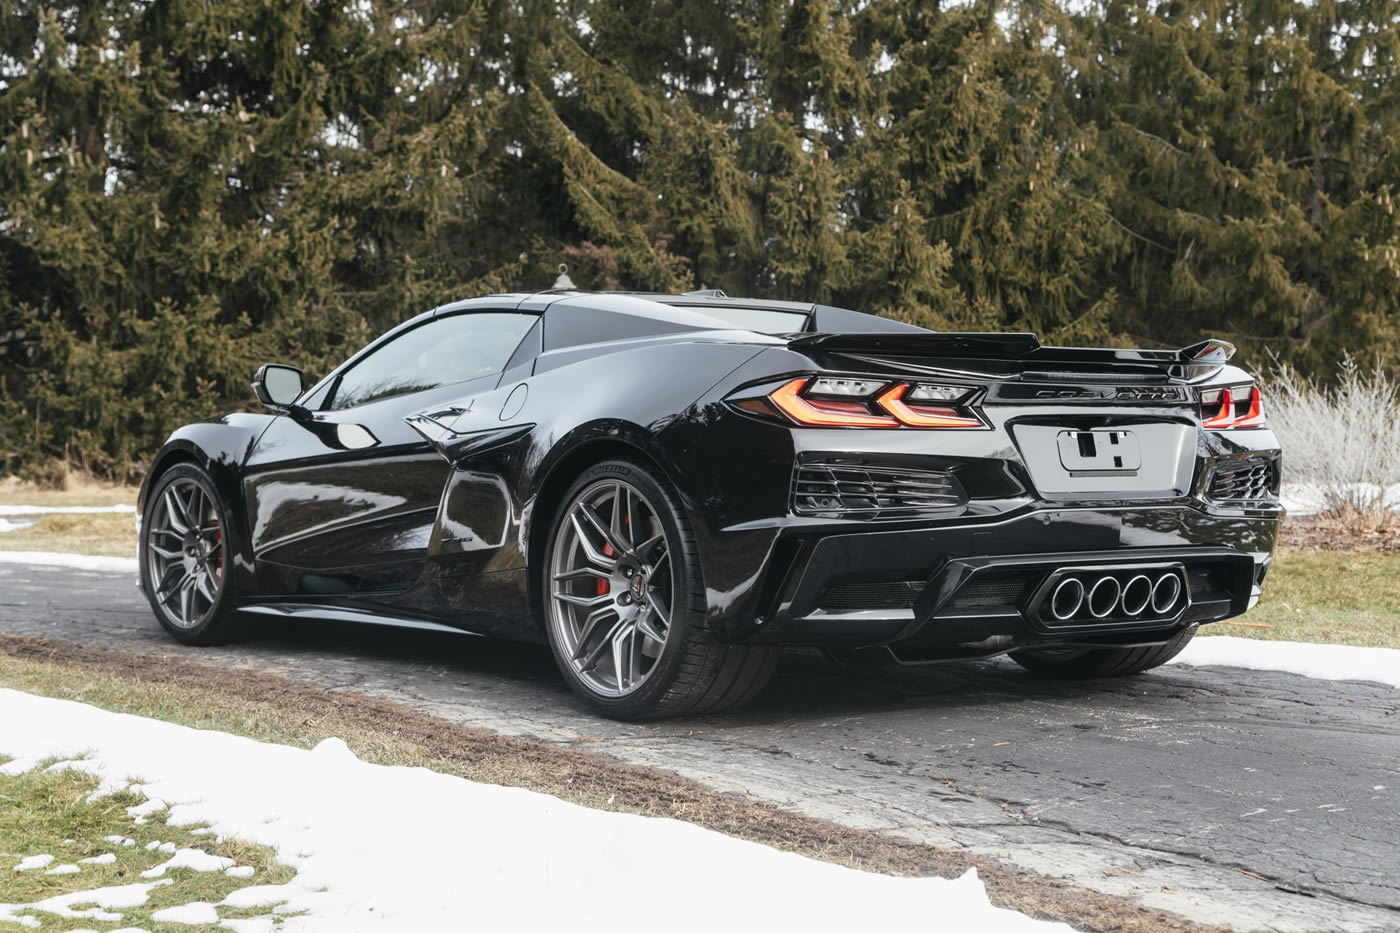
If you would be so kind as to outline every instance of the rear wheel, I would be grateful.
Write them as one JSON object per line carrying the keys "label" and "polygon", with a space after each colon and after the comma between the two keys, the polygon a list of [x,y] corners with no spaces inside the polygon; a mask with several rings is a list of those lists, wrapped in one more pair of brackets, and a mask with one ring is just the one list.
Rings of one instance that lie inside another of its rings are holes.
{"label": "rear wheel", "polygon": [[227,550],[227,512],[206,472],[193,464],[178,464],[162,475],[150,491],[142,521],[139,560],[142,586],[163,629],[184,644],[200,645],[229,640],[235,633],[235,613]]}
{"label": "rear wheel", "polygon": [[693,533],[670,485],[640,464],[615,459],[591,467],[573,484],[552,524],[541,583],[546,627],[556,662],[571,687],[593,708],[608,716],[629,719],[711,712],[741,704],[756,695],[770,679],[779,658],[778,648],[727,644],[717,639],[705,623],[706,600]]}
{"label": "rear wheel", "polygon": [[1022,649],[1011,653],[1010,657],[1019,665],[1037,675],[1059,679],[1080,679],[1132,675],[1160,666],[1179,654],[1193,638],[1197,627],[1191,624],[1162,645],[1133,648],[1070,648]]}

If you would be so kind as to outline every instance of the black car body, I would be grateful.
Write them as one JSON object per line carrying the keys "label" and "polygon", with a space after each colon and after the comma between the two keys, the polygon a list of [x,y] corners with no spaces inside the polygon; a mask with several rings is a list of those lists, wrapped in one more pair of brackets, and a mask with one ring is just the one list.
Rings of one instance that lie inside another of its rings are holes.
{"label": "black car body", "polygon": [[[395,327],[291,402],[270,399],[262,376],[257,387],[274,412],[234,414],[177,429],[152,462],[139,509],[149,523],[160,478],[179,463],[202,472],[220,529],[202,545],[185,533],[185,569],[217,552],[217,571],[182,587],[209,591],[210,608],[425,624],[538,642],[549,641],[547,553],[566,496],[584,472],[605,461],[633,463],[668,491],[629,486],[659,517],[672,494],[682,516],[672,528],[695,563],[695,627],[716,643],[770,656],[775,646],[816,646],[906,663],[1011,653],[1032,669],[1080,675],[1145,669],[1176,653],[1199,625],[1241,614],[1257,600],[1280,526],[1280,453],[1249,375],[1227,364],[1229,345],[1210,340],[1178,352],[1043,347],[1032,335],[938,333],[850,311],[810,304],[730,299],[713,292],[674,296],[554,291],[478,298],[445,305]],[[148,532],[143,537],[143,583],[161,617],[160,592],[179,571]],[[634,707],[600,706],[618,716],[707,709],[651,699]],[[170,543],[198,519],[166,522]],[[199,641],[194,622],[171,632]]]}

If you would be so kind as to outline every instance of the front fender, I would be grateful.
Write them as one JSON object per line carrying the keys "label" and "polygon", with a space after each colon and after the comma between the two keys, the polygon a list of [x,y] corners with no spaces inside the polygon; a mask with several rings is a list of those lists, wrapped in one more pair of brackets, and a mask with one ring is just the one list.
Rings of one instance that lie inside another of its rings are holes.
{"label": "front fender", "polygon": [[138,521],[143,520],[150,490],[159,477],[173,465],[183,462],[195,463],[207,472],[232,521],[225,542],[226,552],[232,556],[235,592],[246,595],[257,591],[247,520],[247,510],[242,481],[244,465],[260,437],[276,416],[250,413],[235,413],[207,421],[185,425],[172,433],[156,454],[138,493],[137,507]]}

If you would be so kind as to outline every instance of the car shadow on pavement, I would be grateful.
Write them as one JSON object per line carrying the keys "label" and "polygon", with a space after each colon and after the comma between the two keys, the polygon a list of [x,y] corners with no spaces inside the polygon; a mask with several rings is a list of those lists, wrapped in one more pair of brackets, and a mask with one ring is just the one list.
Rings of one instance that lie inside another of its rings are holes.
{"label": "car shadow on pavement", "polygon": [[[684,721],[704,722],[707,729],[798,721],[812,718],[918,709],[930,712],[994,705],[1007,706],[1023,701],[1069,701],[1143,694],[1146,684],[1165,694],[1180,692],[1171,672],[1135,677],[1059,682],[1030,675],[1005,658],[982,661],[960,661],[914,667],[854,666],[837,663],[814,651],[790,651],[770,686],[746,708],[723,714],[668,721],[667,728]],[[548,647],[474,636],[336,621],[265,619],[255,620],[241,649],[262,655],[335,657],[341,662],[407,666],[405,672],[430,669],[435,676],[510,682],[567,712],[596,719],[573,696],[558,671]]]}

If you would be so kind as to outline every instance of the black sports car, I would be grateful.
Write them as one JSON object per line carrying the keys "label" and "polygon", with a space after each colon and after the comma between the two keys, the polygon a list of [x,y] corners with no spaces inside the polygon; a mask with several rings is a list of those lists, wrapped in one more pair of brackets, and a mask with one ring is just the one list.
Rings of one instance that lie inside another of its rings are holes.
{"label": "black sports car", "polygon": [[1186,645],[1199,625],[1241,614],[1257,600],[1279,529],[1280,453],[1249,375],[1226,364],[1233,348],[1213,339],[1177,352],[1044,347],[1030,334],[940,333],[821,304],[731,299],[716,291],[664,296],[557,290],[455,301],[413,318],[375,340],[309,389],[295,368],[266,364],[252,386],[269,413],[238,413],[177,429],[155,458],[140,495],[141,583],[161,624],[178,640],[196,645],[230,637],[241,613],[364,619],[548,642],[568,683],[596,710],[619,717],[698,713],[742,704],[765,686],[784,646],[818,646],[848,658],[908,664],[1006,654],[1037,674],[1073,677],[1135,673],[1162,664]]}

